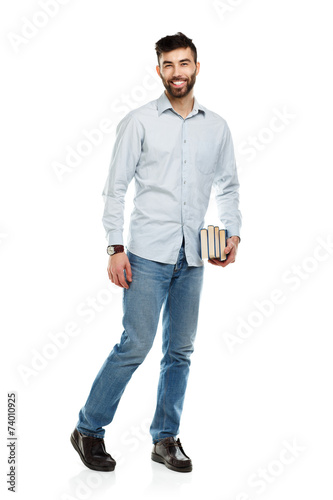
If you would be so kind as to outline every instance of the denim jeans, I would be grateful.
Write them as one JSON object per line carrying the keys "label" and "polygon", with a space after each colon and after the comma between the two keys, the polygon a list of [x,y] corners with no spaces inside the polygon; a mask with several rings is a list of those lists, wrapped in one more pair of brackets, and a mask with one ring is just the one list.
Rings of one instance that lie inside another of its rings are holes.
{"label": "denim jeans", "polygon": [[96,376],[85,404],[80,411],[77,428],[81,433],[95,437],[104,437],[105,431],[103,427],[112,421],[121,397],[133,373],[144,360],[153,344],[161,311],[163,305],[162,328],[162,347],[163,357],[161,361],[156,410],[150,429],[153,444],[166,437],[177,437],[190,367],[190,357],[193,351],[197,327],[199,304],[203,278],[203,267],[191,267],[187,265],[183,241],[176,265],[146,260],[127,251],[132,270],[132,281],[123,293],[123,332],[119,343],[115,345]]}

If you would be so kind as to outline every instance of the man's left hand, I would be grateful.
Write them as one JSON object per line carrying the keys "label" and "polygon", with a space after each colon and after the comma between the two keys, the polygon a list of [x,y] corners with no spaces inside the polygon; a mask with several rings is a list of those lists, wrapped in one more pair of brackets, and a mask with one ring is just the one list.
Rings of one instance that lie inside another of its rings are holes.
{"label": "man's left hand", "polygon": [[239,241],[240,243],[240,238],[237,236],[233,236],[229,238],[227,238],[227,245],[225,249],[225,252],[228,258],[224,261],[220,261],[219,259],[210,259],[207,261],[211,264],[219,266],[225,267],[230,264],[235,262]]}

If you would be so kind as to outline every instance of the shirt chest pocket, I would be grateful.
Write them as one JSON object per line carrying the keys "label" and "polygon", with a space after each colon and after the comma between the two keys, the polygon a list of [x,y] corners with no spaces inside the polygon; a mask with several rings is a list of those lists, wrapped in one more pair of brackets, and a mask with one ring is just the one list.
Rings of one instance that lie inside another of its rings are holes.
{"label": "shirt chest pocket", "polygon": [[212,144],[212,141],[205,141],[204,139],[198,141],[194,148],[193,153],[193,163],[200,172],[205,175],[209,175],[215,172],[218,157],[216,145]]}

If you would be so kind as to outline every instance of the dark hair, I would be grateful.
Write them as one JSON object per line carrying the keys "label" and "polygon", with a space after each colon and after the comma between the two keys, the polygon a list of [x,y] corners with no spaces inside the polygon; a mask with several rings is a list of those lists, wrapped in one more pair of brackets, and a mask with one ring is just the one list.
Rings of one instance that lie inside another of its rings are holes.
{"label": "dark hair", "polygon": [[197,63],[197,50],[191,39],[186,36],[182,32],[178,32],[174,35],[166,36],[157,41],[155,45],[155,49],[157,54],[158,64],[159,64],[161,54],[164,52],[169,52],[178,48],[185,48],[189,47],[191,49],[195,63]]}

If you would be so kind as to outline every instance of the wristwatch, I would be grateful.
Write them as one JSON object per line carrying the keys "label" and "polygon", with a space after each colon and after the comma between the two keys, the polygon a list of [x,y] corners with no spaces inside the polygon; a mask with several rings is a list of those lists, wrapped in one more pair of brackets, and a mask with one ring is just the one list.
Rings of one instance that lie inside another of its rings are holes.
{"label": "wristwatch", "polygon": [[122,245],[109,245],[107,248],[107,254],[111,256],[117,253],[125,252],[124,251],[124,246]]}

